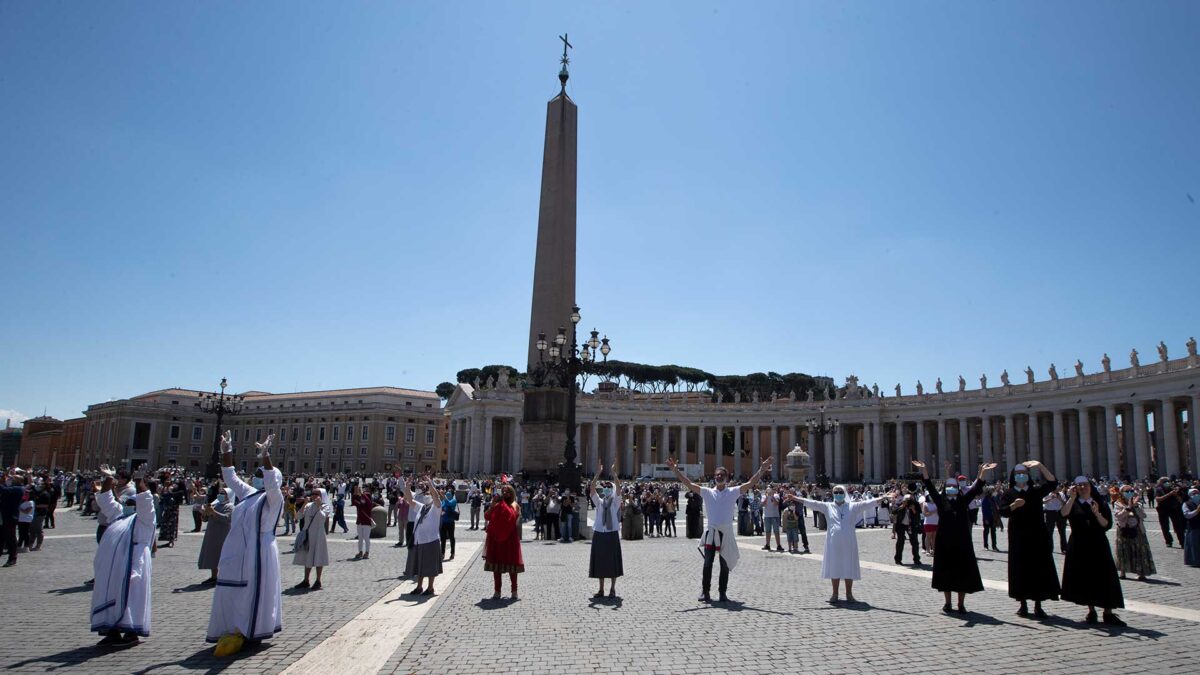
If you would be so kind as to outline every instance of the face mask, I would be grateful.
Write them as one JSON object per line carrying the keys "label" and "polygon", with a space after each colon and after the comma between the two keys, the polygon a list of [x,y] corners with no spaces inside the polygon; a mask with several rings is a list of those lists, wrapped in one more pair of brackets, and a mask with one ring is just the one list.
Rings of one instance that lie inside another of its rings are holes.
{"label": "face mask", "polygon": [[613,492],[613,488],[604,488],[602,491],[602,495],[604,498],[608,498],[612,496]]}
{"label": "face mask", "polygon": [[420,499],[421,503],[427,505],[432,502],[432,496],[428,495],[422,495]]}
{"label": "face mask", "polygon": [[1029,479],[1028,474],[1021,472],[1023,473],[1016,473],[1014,477],[1015,482],[1019,485],[1023,485],[1027,483]]}
{"label": "face mask", "polygon": [[1131,491],[1125,491],[1127,492],[1122,492],[1122,495],[1126,498],[1124,499],[1130,500],[1134,497],[1135,493]]}
{"label": "face mask", "polygon": [[957,487],[952,486],[946,488],[946,494],[953,496],[958,494],[959,490]]}
{"label": "face mask", "polygon": [[264,483],[263,478],[256,476],[252,478],[251,486],[257,490],[262,490]]}
{"label": "face mask", "polygon": [[839,504],[843,503],[845,500],[845,494],[839,493],[835,493],[833,496],[834,501]]}

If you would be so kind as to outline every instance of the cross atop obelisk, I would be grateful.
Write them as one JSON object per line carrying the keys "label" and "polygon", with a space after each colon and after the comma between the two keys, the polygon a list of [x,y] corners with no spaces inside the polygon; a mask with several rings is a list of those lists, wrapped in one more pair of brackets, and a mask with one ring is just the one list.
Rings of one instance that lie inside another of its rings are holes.
{"label": "cross atop obelisk", "polygon": [[568,49],[573,49],[573,46],[569,43],[567,34],[558,37],[563,43],[563,54],[561,60],[562,67],[559,74],[559,78],[562,88],[563,93],[565,93],[565,84],[569,78],[568,65],[569,64]]}

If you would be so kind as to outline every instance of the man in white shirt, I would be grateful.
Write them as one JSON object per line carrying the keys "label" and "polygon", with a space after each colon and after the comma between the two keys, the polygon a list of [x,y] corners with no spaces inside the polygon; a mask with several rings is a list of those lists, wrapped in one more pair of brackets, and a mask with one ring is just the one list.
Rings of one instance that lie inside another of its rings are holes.
{"label": "man in white shirt", "polygon": [[690,490],[700,495],[703,501],[703,509],[708,518],[707,528],[700,541],[699,549],[704,559],[702,578],[702,593],[698,600],[702,602],[711,602],[710,592],[712,569],[715,560],[719,557],[719,602],[729,602],[726,594],[729,573],[736,565],[739,556],[733,524],[739,498],[757,485],[763,474],[770,469],[773,459],[767,456],[758,470],[746,483],[734,486],[727,486],[728,472],[723,466],[718,466],[714,473],[714,488],[702,487],[693,482],[678,469],[676,457],[669,457],[667,463],[678,480]]}
{"label": "man in white shirt", "polygon": [[1054,529],[1058,530],[1060,545],[1060,552],[1065,554],[1066,548],[1066,518],[1061,515],[1060,511],[1066,500],[1062,493],[1057,490],[1051,490],[1043,499],[1044,516],[1047,533],[1053,544]]}

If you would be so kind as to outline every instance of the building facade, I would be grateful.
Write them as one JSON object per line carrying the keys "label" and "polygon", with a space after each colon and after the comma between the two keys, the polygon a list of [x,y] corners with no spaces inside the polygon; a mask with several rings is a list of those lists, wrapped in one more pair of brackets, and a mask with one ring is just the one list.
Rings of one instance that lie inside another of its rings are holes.
{"label": "building facade", "polygon": [[[366,388],[275,394],[257,391],[246,392],[241,414],[224,418],[222,426],[232,432],[236,465],[247,471],[257,465],[255,443],[274,433],[277,440],[272,455],[275,463],[287,472],[331,473],[336,472],[371,473],[399,471],[439,471],[445,469],[448,428],[438,396],[434,392],[390,387]],[[172,388],[87,407],[81,464],[90,469],[102,463],[129,466],[180,466],[200,472],[208,462],[218,433],[215,415],[202,413],[196,406],[202,391]]]}
{"label": "building facade", "polygon": [[[1047,380],[1036,381],[1031,370],[1022,384],[1010,384],[1006,372],[999,387],[989,387],[984,377],[977,389],[968,389],[961,378],[956,391],[943,391],[940,381],[934,391],[886,397],[858,386],[853,376],[831,401],[812,401],[791,399],[713,402],[711,397],[675,393],[651,395],[621,391],[579,395],[576,434],[580,462],[589,473],[601,456],[606,466],[619,459],[622,474],[637,474],[641,465],[665,461],[668,456],[703,465],[708,476],[719,462],[744,478],[769,454],[781,468],[784,455],[797,443],[812,455],[812,475],[837,480],[883,480],[911,472],[911,459],[924,460],[933,475],[943,475],[948,461],[954,470],[973,476],[980,462],[998,462],[1000,473],[1027,459],[1042,460],[1060,479],[1082,474],[1101,476],[1197,475],[1200,464],[1200,429],[1193,423],[1200,404],[1200,365],[1191,340],[1185,358],[1170,360],[1161,344],[1159,361],[1143,366],[1132,353],[1129,368],[1112,370],[1106,355],[1101,372],[1086,374],[1078,363],[1074,377],[1059,377],[1052,367]],[[522,470],[522,392],[516,387],[482,387],[460,384],[446,405],[451,428],[449,470],[466,474]],[[821,420],[839,422],[835,432],[820,434],[815,431]]]}
{"label": "building facade", "polygon": [[0,466],[7,467],[16,465],[20,450],[22,431],[21,427],[13,427],[11,423],[11,419],[6,419],[4,428],[0,430]]}

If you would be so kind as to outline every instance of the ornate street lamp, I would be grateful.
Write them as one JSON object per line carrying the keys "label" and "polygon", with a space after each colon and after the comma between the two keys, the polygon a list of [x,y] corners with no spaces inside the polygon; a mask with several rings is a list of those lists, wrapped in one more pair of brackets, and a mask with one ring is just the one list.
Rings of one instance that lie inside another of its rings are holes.
{"label": "ornate street lamp", "polygon": [[220,392],[202,392],[195,406],[203,413],[216,415],[216,428],[214,433],[212,453],[205,472],[207,479],[212,480],[220,477],[220,438],[222,431],[222,421],[225,416],[234,416],[242,412],[245,397],[240,395],[226,394],[227,379],[223,377],[220,383]]}
{"label": "ornate street lamp", "polygon": [[[810,439],[816,437],[816,448],[811,447],[815,444],[810,440],[810,454],[815,458],[817,452],[821,452],[820,456],[824,458],[824,439],[827,434],[836,435],[839,428],[840,422],[836,419],[825,419],[825,407],[821,406],[819,410],[819,418],[811,418],[807,420]],[[822,474],[828,481],[830,469],[822,463]]]}
{"label": "ornate street lamp", "polygon": [[571,328],[569,339],[565,328],[561,326],[551,342],[546,341],[545,333],[540,333],[535,344],[540,360],[532,378],[536,386],[556,386],[568,388],[568,397],[564,461],[558,467],[559,490],[570,490],[578,496],[581,488],[581,466],[575,462],[577,455],[575,434],[576,424],[577,377],[600,357],[604,362],[611,351],[609,340],[606,336],[601,339],[597,330],[591,330],[589,339],[580,346],[577,342],[577,326],[581,319],[579,306],[573,306],[570,316]]}

